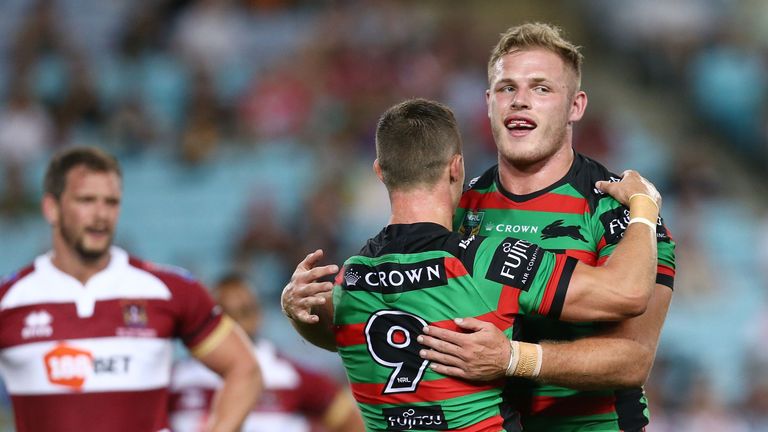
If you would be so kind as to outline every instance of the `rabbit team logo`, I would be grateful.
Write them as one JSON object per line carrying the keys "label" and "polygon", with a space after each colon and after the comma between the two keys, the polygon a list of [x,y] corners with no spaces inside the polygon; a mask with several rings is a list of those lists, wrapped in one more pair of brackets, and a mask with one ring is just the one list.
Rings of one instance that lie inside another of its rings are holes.
{"label": "rabbit team logo", "polygon": [[46,310],[41,310],[37,311],[34,311],[28,314],[25,319],[25,325],[21,332],[22,339],[39,338],[45,338],[50,337],[53,333],[53,329],[51,325],[53,320],[52,316]]}
{"label": "rabbit team logo", "polygon": [[543,229],[541,236],[542,240],[560,237],[569,237],[575,240],[586,242],[586,240],[580,232],[580,227],[576,225],[563,225],[564,221],[563,219],[559,219],[550,224]]}

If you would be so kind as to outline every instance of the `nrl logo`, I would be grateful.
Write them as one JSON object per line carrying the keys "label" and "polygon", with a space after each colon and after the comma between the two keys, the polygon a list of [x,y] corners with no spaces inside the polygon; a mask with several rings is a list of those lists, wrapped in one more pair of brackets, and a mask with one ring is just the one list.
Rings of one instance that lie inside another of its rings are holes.
{"label": "nrl logo", "polygon": [[484,216],[484,212],[478,212],[468,211],[465,215],[461,226],[459,229],[459,233],[466,236],[475,235],[479,234],[482,223]]}
{"label": "nrl logo", "polygon": [[358,274],[358,273],[353,270],[352,270],[345,272],[344,278],[347,286],[356,286],[357,281],[362,277]]}

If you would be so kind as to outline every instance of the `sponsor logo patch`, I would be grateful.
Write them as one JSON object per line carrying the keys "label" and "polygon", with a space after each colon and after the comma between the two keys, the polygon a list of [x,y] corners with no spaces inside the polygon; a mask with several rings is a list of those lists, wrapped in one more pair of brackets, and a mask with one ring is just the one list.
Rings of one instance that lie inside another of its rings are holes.
{"label": "sponsor logo patch", "polygon": [[506,239],[496,250],[485,278],[508,286],[520,289],[524,291],[528,291],[537,272],[544,254],[544,250],[532,243],[523,240]]}
{"label": "sponsor logo patch", "polygon": [[83,386],[86,380],[93,372],[93,355],[88,351],[69,346],[65,344],[60,344],[46,354],[44,358],[48,378],[51,383],[71,388],[75,390],[80,390]]}
{"label": "sponsor logo patch", "polygon": [[115,355],[102,357],[94,356],[90,351],[66,344],[62,342],[44,355],[44,361],[49,382],[80,391],[91,376],[102,374],[128,374],[131,358],[127,355]]}
{"label": "sponsor logo patch", "polygon": [[364,290],[386,294],[402,293],[402,292],[444,285],[448,282],[443,258],[438,258],[410,264],[385,263],[372,267],[352,263],[345,271],[344,278],[347,290]]}
{"label": "sponsor logo patch", "polygon": [[[630,218],[629,209],[622,206],[606,212],[599,216],[605,230],[605,238],[607,244],[617,244],[621,239],[628,226]],[[657,220],[656,235],[658,242],[669,242],[670,238],[667,234],[666,230],[663,225],[663,220],[660,216]]]}
{"label": "sponsor logo patch", "polygon": [[492,222],[488,222],[483,226],[483,230],[487,233],[488,232],[495,232],[509,234],[520,234],[527,233],[536,234],[539,230],[539,226],[527,225],[519,225],[501,224],[497,224]]}
{"label": "sponsor logo patch", "polygon": [[25,318],[25,325],[21,332],[22,339],[39,338],[45,338],[50,337],[53,333],[53,329],[51,325],[53,320],[52,316],[46,310],[40,310],[29,313]]}
{"label": "sponsor logo patch", "polygon": [[436,404],[431,406],[421,406],[405,407],[383,408],[382,413],[387,424],[387,430],[402,431],[415,429],[420,430],[448,430],[448,425],[441,407]]}

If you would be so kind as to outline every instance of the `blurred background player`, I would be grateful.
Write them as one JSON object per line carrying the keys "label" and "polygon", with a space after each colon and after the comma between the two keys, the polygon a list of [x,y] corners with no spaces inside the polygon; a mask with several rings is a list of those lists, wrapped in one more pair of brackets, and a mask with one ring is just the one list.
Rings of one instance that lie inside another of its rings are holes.
{"label": "blurred background player", "polygon": [[[214,286],[213,295],[225,315],[233,318],[254,341],[256,355],[262,368],[265,388],[261,400],[252,409],[243,425],[242,432],[278,431],[283,432],[364,432],[361,416],[350,393],[329,376],[307,369],[279,354],[275,346],[260,335],[262,320],[261,304],[245,278],[238,274],[230,274],[220,279]],[[174,364],[171,384],[170,417],[173,430],[177,432],[199,432],[204,425],[215,394],[221,387],[221,379],[193,358],[187,358]]]}
{"label": "blurred background player", "polygon": [[50,226],[52,249],[0,284],[0,372],[11,396],[16,431],[168,431],[167,405],[172,355],[172,338],[179,338],[202,363],[220,375],[225,383],[218,397],[210,406],[210,415],[201,430],[213,432],[235,432],[261,391],[261,376],[247,338],[231,319],[220,314],[205,289],[186,272],[160,266],[137,259],[112,244],[121,208],[122,176],[120,167],[113,157],[98,149],[83,147],[66,148],[54,155],[45,174],[42,212]]}

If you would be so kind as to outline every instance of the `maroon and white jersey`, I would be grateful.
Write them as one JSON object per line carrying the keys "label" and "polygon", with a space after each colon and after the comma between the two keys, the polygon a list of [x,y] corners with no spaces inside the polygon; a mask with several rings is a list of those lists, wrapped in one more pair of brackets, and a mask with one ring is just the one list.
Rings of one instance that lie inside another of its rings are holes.
{"label": "maroon and white jersey", "polygon": [[184,274],[135,259],[119,248],[112,247],[109,267],[91,277],[85,285],[52,265],[50,254],[38,257],[33,264],[0,283],[0,373],[11,396],[17,431],[109,431],[144,432],[168,430],[167,404],[173,348],[172,339],[178,337],[190,348],[199,347],[222,332],[225,324],[212,299],[201,285]]}
{"label": "maroon and white jersey", "polygon": [[[265,388],[260,400],[248,416],[242,428],[242,432],[305,432],[313,430],[311,426],[322,421],[335,421],[327,417],[334,415],[333,405],[337,398],[344,396],[336,382],[325,376],[308,370],[279,355],[273,345],[264,339],[256,344],[255,352],[262,372]],[[221,378],[191,357],[178,362],[173,369],[171,387],[171,399],[170,412],[172,429],[176,432],[200,432],[205,424],[214,394],[221,385]]]}

